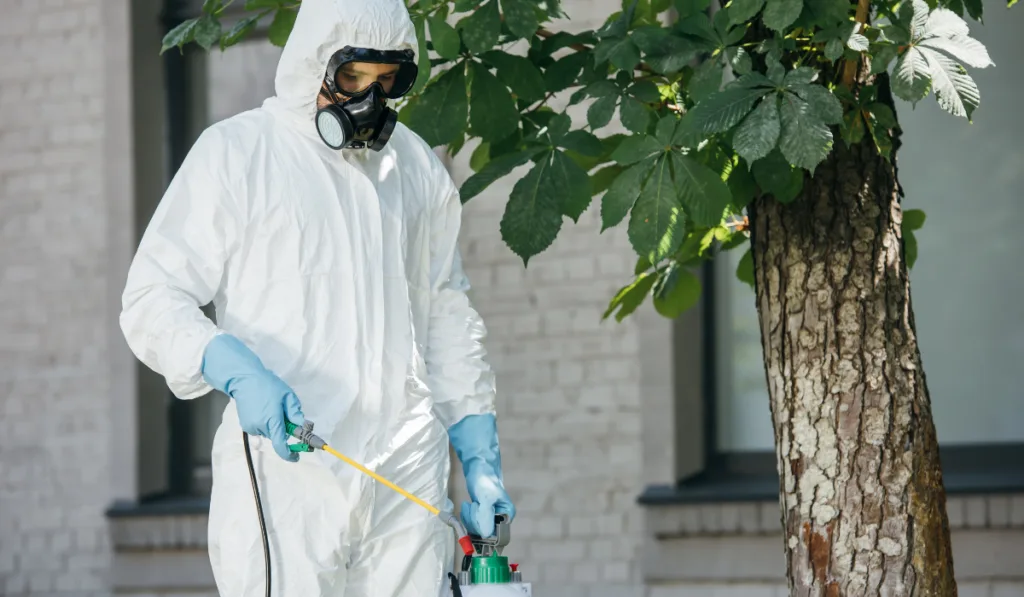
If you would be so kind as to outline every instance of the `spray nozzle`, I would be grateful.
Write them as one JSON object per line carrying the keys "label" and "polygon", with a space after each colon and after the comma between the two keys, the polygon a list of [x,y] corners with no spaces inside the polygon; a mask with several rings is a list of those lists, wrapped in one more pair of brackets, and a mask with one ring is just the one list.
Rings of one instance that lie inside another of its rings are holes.
{"label": "spray nozzle", "polygon": [[326,444],[323,440],[313,433],[313,422],[306,419],[301,427],[285,418],[286,432],[300,441],[297,443],[288,445],[290,452],[311,452],[315,449],[322,449]]}

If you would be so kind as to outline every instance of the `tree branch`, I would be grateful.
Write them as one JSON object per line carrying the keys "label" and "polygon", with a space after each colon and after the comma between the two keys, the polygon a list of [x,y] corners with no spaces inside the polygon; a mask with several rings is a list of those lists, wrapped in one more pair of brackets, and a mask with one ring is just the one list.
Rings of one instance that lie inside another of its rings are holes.
{"label": "tree branch", "polygon": [[[844,65],[843,78],[843,82],[848,88],[852,90],[854,81],[861,58],[859,57],[853,61],[846,61]],[[866,24],[870,5],[870,0],[859,0],[855,16],[856,22],[862,26]]]}

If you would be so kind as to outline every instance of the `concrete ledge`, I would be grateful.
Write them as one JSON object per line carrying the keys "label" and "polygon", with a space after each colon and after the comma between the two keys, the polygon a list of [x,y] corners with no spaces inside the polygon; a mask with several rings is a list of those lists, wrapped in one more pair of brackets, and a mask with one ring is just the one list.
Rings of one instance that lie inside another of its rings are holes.
{"label": "concrete ledge", "polygon": [[[642,568],[645,582],[653,584],[672,583],[755,582],[768,584],[785,582],[785,564],[782,536],[777,535],[734,535],[664,538],[649,538],[643,547]],[[955,571],[958,582],[967,583],[998,580],[1010,583],[1024,582],[1024,531],[1015,529],[991,530],[960,529],[952,532]]]}
{"label": "concrete ledge", "polygon": [[109,517],[114,552],[110,580],[113,593],[120,597],[168,597],[172,596],[205,597],[217,594],[207,549],[207,516],[194,514],[160,515],[146,514]]}
{"label": "concrete ledge", "polygon": [[116,554],[111,577],[113,591],[117,595],[128,593],[185,593],[189,591],[207,593],[216,591],[208,554],[205,550],[131,552],[121,552]]}
{"label": "concrete ledge", "polygon": [[119,551],[192,549],[205,550],[207,545],[207,537],[208,515],[167,515],[165,516],[138,516],[110,519],[111,534],[115,550]]}

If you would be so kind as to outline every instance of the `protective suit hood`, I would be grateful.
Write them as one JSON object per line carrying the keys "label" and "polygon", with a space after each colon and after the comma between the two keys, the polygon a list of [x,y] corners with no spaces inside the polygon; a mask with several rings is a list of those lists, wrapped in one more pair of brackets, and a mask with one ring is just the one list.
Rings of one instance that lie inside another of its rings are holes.
{"label": "protective suit hood", "polygon": [[411,50],[415,53],[418,47],[415,29],[403,0],[302,0],[292,33],[287,41],[277,67],[275,81],[276,97],[268,100],[267,105],[277,111],[286,111],[295,122],[308,125],[309,132],[316,136],[314,121],[317,99],[329,59],[337,51],[347,46],[385,51]]}

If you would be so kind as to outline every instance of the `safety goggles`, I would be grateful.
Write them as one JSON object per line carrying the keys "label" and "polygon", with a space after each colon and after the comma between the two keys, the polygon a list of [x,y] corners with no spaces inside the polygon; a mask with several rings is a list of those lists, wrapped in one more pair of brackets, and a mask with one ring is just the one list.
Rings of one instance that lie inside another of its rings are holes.
{"label": "safety goggles", "polygon": [[381,64],[393,64],[399,67],[395,75],[395,80],[387,97],[391,99],[398,99],[407,94],[415,83],[418,73],[414,52],[410,50],[394,50],[386,51],[346,46],[334,54],[328,62],[325,78],[326,85],[332,93],[348,95],[362,93],[363,89],[354,91],[348,90],[343,90],[337,79],[341,67],[348,63],[359,62]]}

